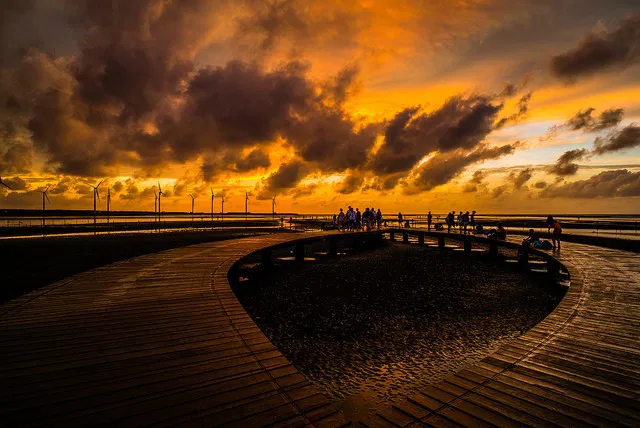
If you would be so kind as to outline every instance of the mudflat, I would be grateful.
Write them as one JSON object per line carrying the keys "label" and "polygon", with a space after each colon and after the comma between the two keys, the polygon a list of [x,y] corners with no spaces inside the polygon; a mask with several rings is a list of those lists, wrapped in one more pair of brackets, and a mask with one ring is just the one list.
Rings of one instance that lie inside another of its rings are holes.
{"label": "mudflat", "polygon": [[234,289],[243,305],[267,336],[293,364],[321,389],[327,391],[350,417],[365,422],[374,413],[421,387],[436,383],[451,374],[482,359],[503,344],[527,331],[547,316],[562,298],[559,292],[545,285],[545,280],[516,270],[482,257],[450,252],[443,253],[424,248],[393,244],[379,249],[290,268],[275,269],[270,275],[237,284]]}

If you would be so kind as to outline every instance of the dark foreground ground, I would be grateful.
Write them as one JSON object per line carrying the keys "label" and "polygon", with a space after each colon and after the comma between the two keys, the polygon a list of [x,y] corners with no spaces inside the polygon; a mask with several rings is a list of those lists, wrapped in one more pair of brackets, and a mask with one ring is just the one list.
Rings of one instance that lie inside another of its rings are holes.
{"label": "dark foreground ground", "polygon": [[174,232],[152,234],[104,235],[73,237],[54,237],[12,240],[0,240],[0,302],[4,302],[30,291],[75,274],[100,266],[137,256],[192,244],[228,239],[265,232],[265,230],[253,230],[249,228],[242,231]]}
{"label": "dark foreground ground", "polygon": [[544,280],[516,271],[481,257],[449,252],[443,253],[427,249],[396,244],[373,251],[306,264],[298,268],[278,268],[269,276],[236,285],[236,293],[244,306],[273,343],[303,372],[317,385],[336,399],[347,414],[356,420],[365,421],[376,411],[423,386],[435,383],[452,373],[483,358],[505,342],[522,334],[543,319],[562,297],[544,284]]}

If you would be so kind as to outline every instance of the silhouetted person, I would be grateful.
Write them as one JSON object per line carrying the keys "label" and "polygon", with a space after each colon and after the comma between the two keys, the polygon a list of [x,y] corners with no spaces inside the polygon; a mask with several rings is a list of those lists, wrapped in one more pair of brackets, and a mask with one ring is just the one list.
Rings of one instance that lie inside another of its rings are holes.
{"label": "silhouetted person", "polygon": [[383,221],[382,213],[380,209],[378,209],[377,214],[377,227],[379,230],[381,226]]}
{"label": "silhouetted person", "polygon": [[429,211],[427,217],[428,228],[429,232],[431,230],[432,220],[432,215],[431,211]]}
{"label": "silhouetted person", "polygon": [[454,212],[451,212],[446,216],[445,221],[447,225],[447,231],[449,235],[451,233],[451,229],[454,224]]}
{"label": "silhouetted person", "polygon": [[562,229],[560,223],[551,216],[548,216],[546,223],[548,227],[548,231],[553,228],[552,236],[553,248],[556,248],[556,240],[557,242],[557,248],[560,249],[560,240]]}
{"label": "silhouetted person", "polygon": [[401,229],[403,225],[402,221],[403,223],[403,217],[401,212],[399,212],[398,215],[398,220],[399,226]]}
{"label": "silhouetted person", "polygon": [[533,246],[536,242],[540,242],[540,238],[538,234],[536,233],[534,229],[530,229],[529,232],[528,236],[524,239],[522,243],[524,247],[528,247]]}
{"label": "silhouetted person", "polygon": [[488,233],[488,237],[491,238],[502,240],[506,240],[507,234],[506,230],[505,229],[502,224],[503,223],[498,223],[497,225],[497,229],[493,229]]}

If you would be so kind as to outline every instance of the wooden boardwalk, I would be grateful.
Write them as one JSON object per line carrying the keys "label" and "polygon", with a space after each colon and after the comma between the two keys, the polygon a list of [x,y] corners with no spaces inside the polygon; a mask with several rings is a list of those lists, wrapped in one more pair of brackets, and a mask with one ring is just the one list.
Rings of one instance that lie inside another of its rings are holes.
{"label": "wooden boardwalk", "polygon": [[[201,244],[134,258],[77,275],[11,301],[0,308],[0,416],[3,426],[186,426],[343,426],[349,423],[324,395],[318,392],[263,335],[232,293],[226,276],[233,263],[250,252],[300,238],[286,234]],[[406,426],[514,426],[529,425],[552,426],[640,426],[640,351],[638,331],[640,316],[640,254],[576,244],[564,244],[557,258],[569,269],[573,284],[557,309],[539,325],[474,366],[412,396],[389,411],[378,415],[379,425]]]}
{"label": "wooden boardwalk", "polygon": [[2,426],[116,426],[233,425],[246,427],[270,424],[277,426],[341,426],[347,422],[324,395],[320,394],[265,337],[234,297],[227,279],[227,271],[236,260],[255,249],[294,239],[290,233],[195,245],[139,257],[93,270],[54,284],[1,306],[0,415]]}
{"label": "wooden boardwalk", "polygon": [[[571,287],[558,307],[542,322],[525,334],[501,347],[497,352],[471,367],[455,374],[442,382],[418,392],[391,410],[378,415],[380,425],[395,426],[582,426],[640,426],[640,254],[579,244],[563,243],[560,251],[554,254],[571,273]],[[516,237],[518,243],[523,237]]]}

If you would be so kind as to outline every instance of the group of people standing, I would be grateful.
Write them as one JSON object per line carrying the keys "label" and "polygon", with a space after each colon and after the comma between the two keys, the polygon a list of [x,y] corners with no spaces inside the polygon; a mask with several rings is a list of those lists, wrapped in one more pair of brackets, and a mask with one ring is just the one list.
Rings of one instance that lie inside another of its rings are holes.
{"label": "group of people standing", "polygon": [[[471,213],[467,210],[464,214],[461,210],[458,215],[453,211],[446,216],[445,221],[447,228],[448,233],[451,233],[451,228],[458,227],[459,231],[464,234],[471,233],[475,230],[476,224],[475,218],[476,212],[474,209]],[[467,227],[471,227],[472,228],[468,231]]]}
{"label": "group of people standing", "polygon": [[369,231],[377,227],[379,230],[383,222],[383,217],[380,208],[376,212],[375,208],[366,208],[364,212],[361,212],[358,207],[354,210],[350,205],[345,213],[342,207],[338,215],[334,215],[333,222],[339,231],[353,231],[360,230]]}

